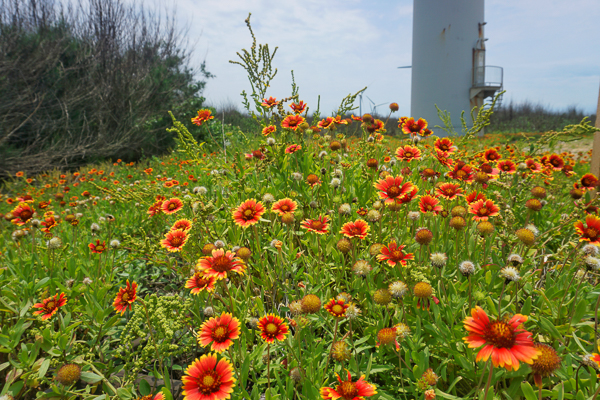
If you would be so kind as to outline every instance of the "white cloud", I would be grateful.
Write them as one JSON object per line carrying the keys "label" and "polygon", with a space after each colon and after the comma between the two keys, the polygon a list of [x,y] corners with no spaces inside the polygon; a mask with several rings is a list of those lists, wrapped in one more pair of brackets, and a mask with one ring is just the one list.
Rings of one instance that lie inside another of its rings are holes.
{"label": "white cloud", "polygon": [[[191,0],[176,0],[177,13],[182,23],[190,21],[190,42],[197,42],[195,49],[197,63],[206,58],[207,69],[218,77],[208,81],[205,96],[211,104],[217,105],[229,100],[241,106],[240,91],[250,89],[245,72],[241,67],[227,62],[237,59],[236,52],[251,46],[251,38],[244,21],[250,11],[253,30],[259,43],[268,43],[271,49],[279,47],[273,63],[279,72],[267,94],[280,98],[288,96],[291,88],[290,70],[294,70],[301,97],[314,110],[320,93],[322,112],[328,114],[337,107],[344,96],[369,84],[366,94],[377,103],[396,102],[400,104],[400,114],[407,114],[410,109],[410,70],[396,67],[411,64],[412,40],[412,1],[308,0],[301,2],[258,0],[211,0],[199,2]],[[600,7],[597,0],[527,0],[487,0],[486,7],[487,64],[505,67],[505,85],[514,101],[527,100],[553,105],[559,109],[575,103],[588,112],[595,112],[600,70],[600,53],[596,51],[600,34]],[[370,109],[363,100],[363,108]]]}

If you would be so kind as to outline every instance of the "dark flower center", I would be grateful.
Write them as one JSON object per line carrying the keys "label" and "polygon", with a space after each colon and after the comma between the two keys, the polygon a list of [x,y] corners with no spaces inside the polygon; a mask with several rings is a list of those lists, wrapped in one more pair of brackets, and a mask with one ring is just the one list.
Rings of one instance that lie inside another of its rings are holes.
{"label": "dark flower center", "polygon": [[323,225],[320,221],[316,220],[318,221],[313,221],[312,224],[312,228],[315,229],[319,230],[320,229],[324,226]]}
{"label": "dark flower center", "polygon": [[392,198],[396,197],[401,193],[401,189],[397,186],[396,187],[395,185],[388,188],[387,191],[388,196]]}
{"label": "dark flower center", "polygon": [[355,384],[355,383],[349,381],[345,381],[336,387],[336,391],[342,396],[342,398],[349,400],[354,399],[358,393],[358,389]]}
{"label": "dark flower center", "polygon": [[215,258],[212,263],[212,267],[215,271],[219,272],[223,272],[228,271],[231,269],[231,260],[227,257],[225,255],[221,255],[221,256]]}
{"label": "dark flower center", "polygon": [[402,260],[403,258],[403,252],[400,250],[396,250],[391,253],[392,258],[398,260]]}
{"label": "dark flower center", "polygon": [[217,372],[213,370],[214,371],[207,371],[202,374],[199,378],[197,378],[198,389],[202,394],[207,395],[214,393],[218,391],[221,384],[221,379]]}
{"label": "dark flower center", "polygon": [[250,208],[248,209],[246,209],[243,213],[243,217],[246,219],[252,219],[254,215],[254,210]]}
{"label": "dark flower center", "polygon": [[513,327],[507,323],[503,321],[493,321],[486,330],[483,335],[485,340],[489,343],[493,345],[497,348],[510,348],[515,344],[516,334]]}
{"label": "dark flower center", "polygon": [[29,210],[23,210],[19,215],[20,219],[24,221],[25,221],[31,218],[32,216],[32,212]]}
{"label": "dark flower center", "polygon": [[482,215],[487,215],[488,211],[486,207],[481,207],[479,211],[479,214]]}
{"label": "dark flower center", "polygon": [[170,241],[170,242],[173,247],[177,247],[181,245],[182,245],[182,238],[180,237],[172,237]]}
{"label": "dark flower center", "polygon": [[121,299],[124,301],[128,301],[130,298],[130,296],[128,292],[126,292],[122,294]]}
{"label": "dark flower center", "polygon": [[168,208],[169,211],[171,211],[175,209],[176,207],[177,209],[177,204],[173,203],[169,203]]}
{"label": "dark flower center", "polygon": [[587,228],[585,231],[586,236],[591,239],[594,239],[598,237],[598,230],[594,228]]}
{"label": "dark flower center", "polygon": [[228,336],[228,331],[226,327],[224,326],[219,326],[214,329],[214,330],[212,334],[212,338],[217,342],[223,342]]}
{"label": "dark flower center", "polygon": [[49,301],[46,305],[47,310],[48,309],[52,309],[56,307],[56,302],[53,300]]}

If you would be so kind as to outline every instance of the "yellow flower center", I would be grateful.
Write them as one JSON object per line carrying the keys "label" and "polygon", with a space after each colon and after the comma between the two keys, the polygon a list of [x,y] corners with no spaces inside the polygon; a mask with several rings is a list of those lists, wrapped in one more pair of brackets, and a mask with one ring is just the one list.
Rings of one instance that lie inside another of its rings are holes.
{"label": "yellow flower center", "polygon": [[206,372],[196,380],[198,387],[198,389],[202,394],[207,396],[213,393],[218,391],[220,389],[221,381],[220,377],[216,371],[212,370]]}
{"label": "yellow flower center", "polygon": [[266,332],[270,334],[275,334],[278,330],[278,326],[273,323],[268,323],[266,327]]}
{"label": "yellow flower center", "polygon": [[243,213],[244,217],[248,218],[249,219],[253,217],[254,213],[255,212],[251,209],[246,209]]}
{"label": "yellow flower center", "polygon": [[130,298],[130,296],[128,292],[126,292],[122,294],[121,299],[124,301],[128,301]]}
{"label": "yellow flower center", "polygon": [[338,304],[337,304],[332,307],[332,311],[336,314],[340,314],[344,311],[342,306]]}
{"label": "yellow flower center", "polygon": [[485,215],[489,212],[488,211],[486,207],[481,207],[479,211],[479,214],[481,215]]}
{"label": "yellow flower center", "polygon": [[217,326],[219,327],[215,328],[212,334],[212,338],[217,342],[221,342],[225,340],[227,337],[228,332],[225,326]]}
{"label": "yellow flower center", "polygon": [[57,303],[53,300],[49,301],[46,305],[47,310],[48,309],[52,309],[55,308],[56,304]]}
{"label": "yellow flower center", "polygon": [[323,224],[319,221],[313,221],[312,224],[312,228],[318,230],[320,230],[323,226]]}

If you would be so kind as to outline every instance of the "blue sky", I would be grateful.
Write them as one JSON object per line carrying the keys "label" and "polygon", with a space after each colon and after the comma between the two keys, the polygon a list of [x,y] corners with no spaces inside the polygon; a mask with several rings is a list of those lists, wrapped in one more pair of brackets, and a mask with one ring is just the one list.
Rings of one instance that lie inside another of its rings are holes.
{"label": "blue sky", "polygon": [[[229,102],[241,106],[241,91],[250,89],[244,69],[227,61],[237,59],[236,52],[251,45],[251,38],[244,21],[250,11],[253,30],[259,43],[268,43],[271,48],[279,47],[273,63],[279,71],[267,94],[279,98],[289,96],[291,88],[291,69],[300,89],[300,96],[313,110],[321,94],[321,113],[329,114],[336,109],[344,96],[368,85],[366,93],[376,104],[396,102],[401,106],[398,115],[408,115],[410,110],[410,69],[396,68],[411,64],[412,40],[412,0],[389,1],[345,0],[305,0],[298,2],[275,0],[176,0],[174,4],[178,20],[189,27],[188,38],[193,48],[196,63],[206,59],[207,69],[217,77],[209,80],[204,94],[210,104],[216,106]],[[600,2],[596,0],[487,0],[485,5],[487,64],[504,67],[505,101],[540,103],[550,108],[559,109],[575,106],[587,113],[595,113],[600,85]],[[363,98],[363,112],[370,111],[370,103]]]}

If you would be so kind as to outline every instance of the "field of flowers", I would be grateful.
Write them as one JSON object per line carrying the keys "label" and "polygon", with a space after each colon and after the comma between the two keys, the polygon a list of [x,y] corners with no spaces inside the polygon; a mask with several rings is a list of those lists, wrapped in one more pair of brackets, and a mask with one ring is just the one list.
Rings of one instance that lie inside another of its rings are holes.
{"label": "field of flowers", "polygon": [[[142,399],[146,400],[293,399],[596,399],[600,393],[598,335],[600,220],[595,192],[600,181],[589,172],[589,154],[541,152],[544,146],[591,129],[585,123],[545,135],[526,151],[514,146],[488,146],[474,135],[485,125],[486,111],[466,136],[438,138],[423,119],[400,117],[403,138],[387,137],[380,121],[369,115],[307,119],[307,105],[298,99],[296,86],[288,99],[266,97],[265,75],[256,74],[252,98],[263,136],[240,141],[244,144],[210,153],[194,139],[194,129],[210,129],[215,122],[210,110],[200,110],[191,131],[175,119],[171,131],[178,139],[178,151],[169,157],[133,163],[116,162],[31,177],[20,174],[2,187],[0,233],[0,399]],[[262,45],[239,57],[270,54]],[[340,115],[352,107],[351,95],[342,103]]]}

